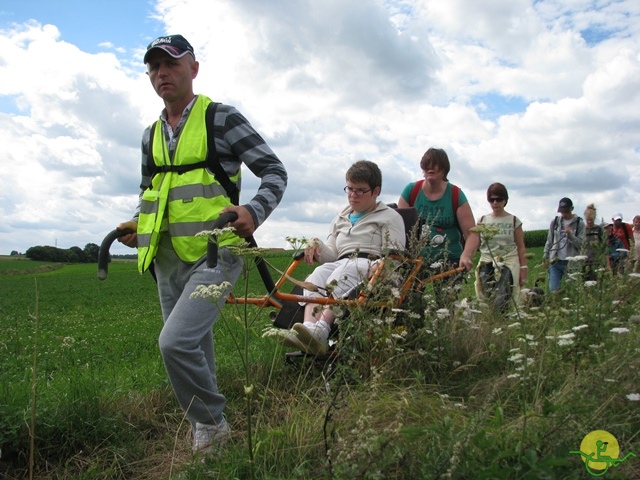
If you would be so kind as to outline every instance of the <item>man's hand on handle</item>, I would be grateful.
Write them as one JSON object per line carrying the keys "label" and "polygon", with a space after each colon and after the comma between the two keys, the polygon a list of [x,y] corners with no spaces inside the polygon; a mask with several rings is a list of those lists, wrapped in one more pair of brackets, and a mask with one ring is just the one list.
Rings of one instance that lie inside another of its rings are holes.
{"label": "man's hand on handle", "polygon": [[[133,248],[137,248],[137,233],[130,233],[132,234],[123,235],[116,240],[121,243],[129,247]],[[131,229],[133,232],[137,232],[138,223],[134,221],[128,221],[120,224],[115,228],[119,230]]]}

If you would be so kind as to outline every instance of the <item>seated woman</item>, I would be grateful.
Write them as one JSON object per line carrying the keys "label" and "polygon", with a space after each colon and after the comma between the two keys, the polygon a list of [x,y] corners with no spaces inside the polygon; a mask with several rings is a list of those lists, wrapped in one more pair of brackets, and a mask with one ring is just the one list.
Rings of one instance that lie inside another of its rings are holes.
{"label": "seated woman", "polygon": [[[377,199],[381,192],[382,175],[377,165],[371,161],[361,160],[354,163],[346,172],[346,186],[344,190],[347,195],[349,205],[340,212],[331,223],[327,240],[323,242],[316,238],[311,239],[304,253],[306,262],[311,265],[315,261],[323,263],[307,277],[306,281],[330,291],[329,295],[335,298],[345,298],[366,278],[372,263],[390,249],[403,249],[405,245],[405,235],[403,219],[398,213]],[[284,344],[313,355],[323,354],[327,351],[329,332],[336,317],[330,307],[307,302],[304,309],[304,323],[296,323],[283,340]],[[304,295],[310,297],[321,297],[321,293],[304,290]]]}

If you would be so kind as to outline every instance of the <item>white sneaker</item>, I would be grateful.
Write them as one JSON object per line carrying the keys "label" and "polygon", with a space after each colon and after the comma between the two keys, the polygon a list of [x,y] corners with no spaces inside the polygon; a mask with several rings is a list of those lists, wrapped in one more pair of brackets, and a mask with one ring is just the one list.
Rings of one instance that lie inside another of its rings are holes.
{"label": "white sneaker", "polygon": [[302,345],[302,350],[312,355],[321,355],[327,352],[328,345],[328,339],[329,331],[321,326],[316,324],[313,328],[309,328],[302,324],[297,323],[293,325],[293,330],[298,334],[297,339]]}
{"label": "white sneaker", "polygon": [[295,331],[291,330],[287,330],[284,334],[279,335],[280,342],[285,346],[299,350],[304,350],[304,346],[299,339],[298,335]]}
{"label": "white sneaker", "polygon": [[198,422],[197,421],[195,430],[192,450],[196,453],[208,453],[212,451],[218,446],[223,444],[231,439],[231,430],[224,417],[221,422],[216,425],[203,424]]}

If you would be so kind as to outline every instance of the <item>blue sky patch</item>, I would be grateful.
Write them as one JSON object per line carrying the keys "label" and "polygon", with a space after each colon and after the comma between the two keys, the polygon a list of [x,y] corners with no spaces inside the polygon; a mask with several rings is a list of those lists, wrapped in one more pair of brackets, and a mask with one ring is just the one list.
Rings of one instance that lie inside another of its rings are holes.
{"label": "blue sky patch", "polygon": [[529,104],[526,100],[521,97],[515,96],[506,96],[494,93],[483,94],[472,97],[470,102],[476,109],[478,114],[481,118],[494,121],[501,116],[510,114],[523,113]]}

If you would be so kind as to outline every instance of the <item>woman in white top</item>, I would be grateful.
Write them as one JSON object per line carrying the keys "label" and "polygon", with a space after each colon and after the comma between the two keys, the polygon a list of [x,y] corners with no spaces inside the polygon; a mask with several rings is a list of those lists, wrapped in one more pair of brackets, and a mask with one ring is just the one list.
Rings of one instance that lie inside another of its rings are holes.
{"label": "woman in white top", "polygon": [[481,235],[480,251],[481,255],[476,271],[476,278],[475,287],[478,298],[487,299],[501,311],[507,311],[511,298],[518,300],[521,286],[526,282],[528,269],[525,256],[526,250],[524,242],[524,235],[521,222],[517,217],[504,210],[509,198],[506,187],[500,183],[492,183],[487,190],[487,198],[492,210],[489,214],[482,216],[479,220],[478,225],[490,225],[497,228],[496,235]]}

